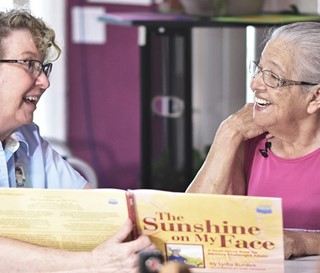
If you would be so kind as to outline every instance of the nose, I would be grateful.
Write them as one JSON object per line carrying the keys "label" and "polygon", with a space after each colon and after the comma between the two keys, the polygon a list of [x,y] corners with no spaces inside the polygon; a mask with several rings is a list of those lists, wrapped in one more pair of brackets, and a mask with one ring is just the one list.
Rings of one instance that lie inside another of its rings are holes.
{"label": "nose", "polygon": [[263,76],[261,72],[256,75],[256,76],[251,78],[250,87],[252,91],[255,90],[263,88],[265,88],[265,85],[263,80]]}
{"label": "nose", "polygon": [[35,84],[40,87],[40,88],[44,90],[46,89],[50,86],[50,82],[48,78],[44,72],[42,70],[38,77],[37,75]]}

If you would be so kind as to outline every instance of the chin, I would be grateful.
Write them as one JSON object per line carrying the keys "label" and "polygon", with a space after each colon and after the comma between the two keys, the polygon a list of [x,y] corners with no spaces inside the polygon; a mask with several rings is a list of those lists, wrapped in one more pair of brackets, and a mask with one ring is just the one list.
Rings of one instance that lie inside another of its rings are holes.
{"label": "chin", "polygon": [[32,123],[33,122],[33,118],[29,118],[31,119],[26,119],[20,124],[23,125],[27,125]]}

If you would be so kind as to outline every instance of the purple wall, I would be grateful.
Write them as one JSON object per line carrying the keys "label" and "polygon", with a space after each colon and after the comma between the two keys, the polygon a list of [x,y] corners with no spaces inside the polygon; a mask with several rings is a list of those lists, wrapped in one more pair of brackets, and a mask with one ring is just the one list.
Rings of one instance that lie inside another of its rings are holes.
{"label": "purple wall", "polygon": [[139,187],[140,171],[140,117],[139,48],[137,44],[137,31],[136,27],[107,26],[107,42],[103,45],[92,45],[74,44],[71,40],[71,8],[84,2],[84,6],[103,6],[109,12],[118,12],[140,10],[149,10],[150,7],[119,5],[91,5],[85,1],[68,0],[67,13],[68,26],[67,60],[68,86],[67,90],[68,110],[68,142],[73,154],[85,160],[93,166],[97,173],[100,187],[129,188],[135,188]]}

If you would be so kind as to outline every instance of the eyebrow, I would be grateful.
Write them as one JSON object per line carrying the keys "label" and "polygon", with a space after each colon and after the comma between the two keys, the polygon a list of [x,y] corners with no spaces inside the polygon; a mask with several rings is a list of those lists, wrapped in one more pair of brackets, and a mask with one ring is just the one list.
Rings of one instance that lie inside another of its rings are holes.
{"label": "eyebrow", "polygon": [[38,54],[33,53],[35,52],[29,51],[25,51],[20,54],[22,57],[20,58],[25,59],[29,59],[40,60],[41,58],[42,57],[38,56]]}

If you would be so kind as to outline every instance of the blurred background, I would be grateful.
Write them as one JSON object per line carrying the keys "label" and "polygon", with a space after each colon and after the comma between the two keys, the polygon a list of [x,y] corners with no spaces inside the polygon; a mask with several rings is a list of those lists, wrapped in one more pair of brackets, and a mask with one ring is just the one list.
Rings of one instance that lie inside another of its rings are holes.
{"label": "blurred background", "polygon": [[[141,188],[141,132],[145,128],[141,128],[140,71],[141,66],[139,42],[142,30],[137,27],[121,27],[99,21],[99,16],[111,12],[153,11],[157,8],[167,8],[168,1],[136,0],[0,0],[1,10],[17,7],[24,7],[30,9],[34,15],[41,17],[56,30],[57,40],[63,51],[61,58],[54,63],[50,87],[45,94],[36,112],[35,121],[40,127],[42,135],[46,138],[63,154],[72,155],[89,164],[97,175],[99,187],[126,188]],[[261,38],[265,30],[248,27],[229,28],[225,27],[192,28],[192,126],[193,174],[199,168],[213,139],[216,130],[221,121],[240,108],[247,101],[252,101],[252,94],[248,87],[247,64],[249,60],[256,59],[259,55]],[[303,13],[319,13],[319,0],[292,1],[288,0],[265,0],[263,10],[275,12],[291,10],[291,5],[295,5]],[[161,189],[183,191],[191,181],[190,177],[183,185],[173,186],[176,180],[166,177]]]}

